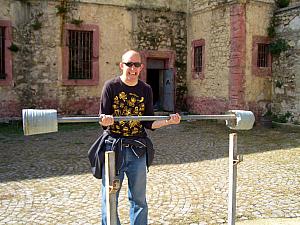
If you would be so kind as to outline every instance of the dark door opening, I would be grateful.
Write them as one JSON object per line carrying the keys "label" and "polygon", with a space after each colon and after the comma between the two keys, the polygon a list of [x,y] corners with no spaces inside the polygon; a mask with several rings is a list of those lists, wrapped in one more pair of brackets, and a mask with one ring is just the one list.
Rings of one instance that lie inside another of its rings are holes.
{"label": "dark door opening", "polygon": [[146,82],[152,87],[153,95],[153,106],[155,111],[160,110],[161,110],[160,92],[160,70],[158,69],[147,69],[147,80]]}
{"label": "dark door opening", "polygon": [[153,59],[149,58],[148,60],[147,58],[147,75],[146,82],[152,87],[153,95],[153,105],[154,111],[173,111],[174,109],[174,79],[173,74],[174,76],[173,70],[171,69],[166,68],[166,63],[164,59]]}

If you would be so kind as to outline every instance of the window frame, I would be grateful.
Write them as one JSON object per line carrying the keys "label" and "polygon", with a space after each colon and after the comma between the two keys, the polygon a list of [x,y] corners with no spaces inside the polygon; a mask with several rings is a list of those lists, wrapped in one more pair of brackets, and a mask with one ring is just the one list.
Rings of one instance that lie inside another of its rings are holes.
{"label": "window frame", "polygon": [[6,78],[4,79],[0,79],[0,86],[9,86],[13,84],[13,78],[12,59],[12,53],[9,49],[9,48],[12,44],[12,25],[11,21],[7,20],[0,20],[0,26],[3,27],[4,27],[4,38],[5,36],[4,45],[4,58],[5,70]]}
{"label": "window frame", "polygon": [[[79,26],[78,25],[70,24],[65,24],[64,29],[64,34],[62,52],[62,84],[64,85],[87,86],[94,85],[98,85],[99,81],[99,28],[97,25],[89,24],[83,24]],[[69,48],[67,44],[68,43],[69,35],[69,30],[78,31],[91,31],[93,32],[92,36],[93,42],[92,51],[92,79],[69,79]]]}
{"label": "window frame", "polygon": [[272,72],[272,57],[270,51],[269,52],[267,58],[267,62],[268,66],[266,67],[258,67],[257,63],[258,57],[258,45],[261,44],[269,45],[271,41],[269,37],[263,36],[253,36],[252,47],[252,74],[256,76],[266,77],[271,76]]}
{"label": "window frame", "polygon": [[[204,79],[205,65],[205,40],[203,39],[192,40],[192,50],[191,61],[192,77],[195,79]],[[202,47],[202,70],[201,72],[197,72],[196,70],[195,59],[195,49],[198,47]]]}

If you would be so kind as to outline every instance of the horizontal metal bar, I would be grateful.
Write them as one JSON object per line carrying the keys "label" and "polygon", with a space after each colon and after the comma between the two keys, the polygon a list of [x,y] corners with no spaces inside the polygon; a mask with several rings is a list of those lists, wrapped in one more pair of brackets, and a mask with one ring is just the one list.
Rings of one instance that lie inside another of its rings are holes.
{"label": "horizontal metal bar", "polygon": [[[228,114],[224,115],[183,115],[181,116],[181,120],[232,120],[236,119],[236,115],[234,114]],[[170,116],[121,116],[119,117],[114,117],[115,122],[116,121],[133,121],[131,120],[140,121],[146,121],[165,120],[170,119]],[[101,117],[60,117],[57,119],[58,123],[67,123],[86,122],[98,122],[100,118]]]}

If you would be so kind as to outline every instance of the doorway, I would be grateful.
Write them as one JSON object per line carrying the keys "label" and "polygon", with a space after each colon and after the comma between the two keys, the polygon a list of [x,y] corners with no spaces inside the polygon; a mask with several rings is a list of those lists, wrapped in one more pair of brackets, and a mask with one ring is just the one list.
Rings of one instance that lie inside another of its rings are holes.
{"label": "doorway", "polygon": [[162,82],[163,80],[163,71],[159,69],[147,69],[147,80],[146,82],[152,87],[153,95],[153,105],[154,111],[161,111],[163,110],[162,105],[163,96],[162,92],[163,86]]}
{"label": "doorway", "polygon": [[154,111],[174,111],[174,77],[173,70],[171,69],[166,69],[166,64],[165,59],[154,59],[148,58],[147,61],[147,71],[146,82],[152,87],[153,95],[153,105]]}

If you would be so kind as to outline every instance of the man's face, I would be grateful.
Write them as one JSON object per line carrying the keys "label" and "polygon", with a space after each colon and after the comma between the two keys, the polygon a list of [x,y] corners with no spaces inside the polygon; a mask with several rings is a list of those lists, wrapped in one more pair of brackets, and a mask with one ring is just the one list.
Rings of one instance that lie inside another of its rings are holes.
{"label": "man's face", "polygon": [[141,70],[143,69],[143,64],[141,64],[141,59],[139,54],[137,53],[133,53],[129,52],[123,56],[122,61],[120,64],[120,67],[122,71],[122,75],[126,84],[130,85],[134,85],[137,84]]}

